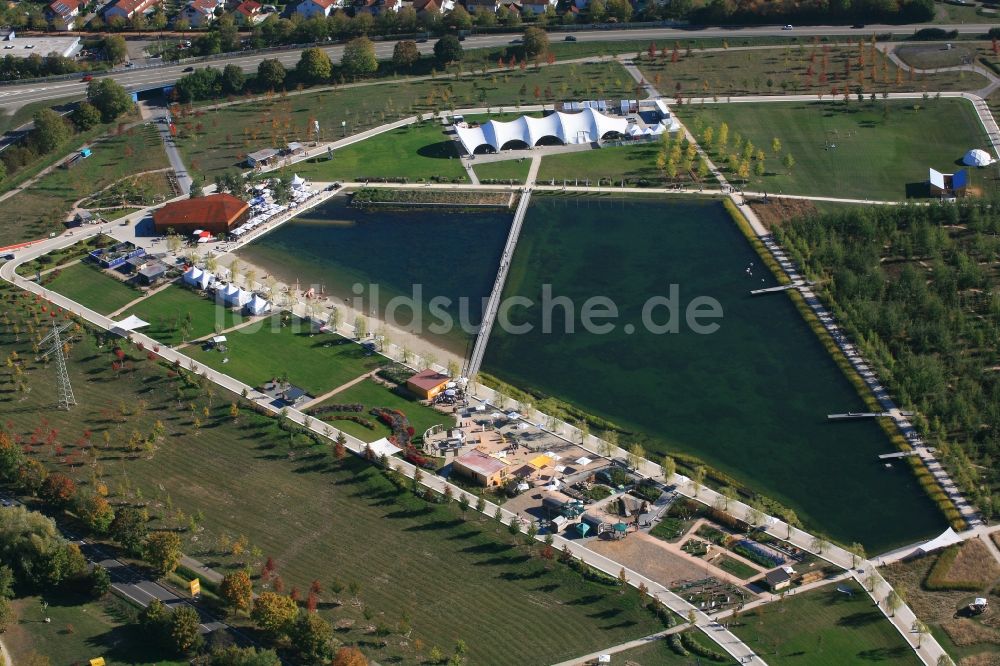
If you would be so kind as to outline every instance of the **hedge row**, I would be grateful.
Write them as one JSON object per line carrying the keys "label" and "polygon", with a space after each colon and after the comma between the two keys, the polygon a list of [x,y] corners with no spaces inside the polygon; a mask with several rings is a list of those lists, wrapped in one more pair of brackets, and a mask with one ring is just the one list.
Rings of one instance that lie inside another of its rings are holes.
{"label": "hedge row", "polygon": [[697,640],[692,632],[684,632],[680,634],[680,641],[686,649],[694,654],[712,661],[721,662],[730,662],[729,658],[725,655],[697,641]]}

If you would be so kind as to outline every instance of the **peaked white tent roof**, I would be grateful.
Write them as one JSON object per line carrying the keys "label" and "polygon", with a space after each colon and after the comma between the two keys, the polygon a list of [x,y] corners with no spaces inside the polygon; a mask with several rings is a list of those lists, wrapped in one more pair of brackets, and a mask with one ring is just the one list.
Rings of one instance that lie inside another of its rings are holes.
{"label": "peaked white tent roof", "polygon": [[301,178],[298,174],[294,174],[292,180],[291,178],[291,183],[292,187],[298,188],[303,186],[306,182],[305,178]]}
{"label": "peaked white tent roof", "polygon": [[950,527],[939,536],[919,546],[917,550],[927,553],[958,543],[963,540],[958,536],[953,529]]}
{"label": "peaked white tent roof", "polygon": [[534,146],[543,138],[555,138],[565,144],[587,143],[600,140],[611,131],[624,135],[629,124],[626,119],[607,116],[591,108],[586,108],[578,113],[556,112],[542,118],[523,116],[509,122],[502,122],[491,120],[478,127],[464,127],[456,124],[456,132],[466,151],[471,155],[477,148],[487,145],[498,151],[510,141],[521,141],[530,146]]}
{"label": "peaked white tent roof", "polygon": [[383,456],[381,455],[391,456],[402,451],[402,449],[396,446],[384,437],[370,443],[369,446],[376,456]]}
{"label": "peaked white tent roof", "polygon": [[252,314],[257,315],[269,311],[271,308],[271,304],[265,299],[255,294],[246,304],[247,310]]}
{"label": "peaked white tent roof", "polygon": [[148,326],[150,324],[134,315],[130,315],[130,316],[116,323],[115,328],[127,331],[131,331],[140,328]]}
{"label": "peaked white tent roof", "polygon": [[963,163],[968,166],[984,167],[989,165],[995,161],[989,153],[981,149],[972,149],[967,152],[963,158]]}
{"label": "peaked white tent roof", "polygon": [[199,284],[201,277],[205,272],[196,267],[192,266],[182,276],[185,283],[192,284]]}

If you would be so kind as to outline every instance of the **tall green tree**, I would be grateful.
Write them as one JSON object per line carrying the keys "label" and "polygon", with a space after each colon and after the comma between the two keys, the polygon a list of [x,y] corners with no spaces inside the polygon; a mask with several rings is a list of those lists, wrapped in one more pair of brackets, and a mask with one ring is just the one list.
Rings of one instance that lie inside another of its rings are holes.
{"label": "tall green tree", "polygon": [[332,72],[332,64],[326,52],[319,48],[314,47],[305,49],[302,53],[299,61],[296,66],[296,71],[301,81],[312,83],[321,83],[329,80]]}
{"label": "tall green tree", "polygon": [[198,612],[191,606],[184,604],[176,607],[169,617],[169,632],[172,649],[179,654],[185,655],[195,651],[200,645],[202,641],[199,630],[200,620]]}
{"label": "tall green tree", "polygon": [[456,35],[444,35],[434,44],[434,53],[437,60],[442,64],[447,64],[462,61],[464,50],[460,41]]}
{"label": "tall green tree", "polygon": [[373,42],[366,37],[358,37],[345,44],[341,62],[345,75],[351,78],[362,78],[373,75],[378,69],[378,63],[375,53]]}
{"label": "tall green tree", "polygon": [[543,29],[536,27],[529,27],[524,30],[523,43],[526,56],[530,58],[543,54],[549,50],[549,41],[547,33]]}
{"label": "tall green tree", "polygon": [[127,56],[127,46],[124,37],[120,35],[109,35],[104,40],[104,50],[108,61],[115,65],[120,64],[126,60]]}
{"label": "tall green tree", "polygon": [[246,76],[242,69],[237,65],[230,63],[225,66],[222,72],[222,84],[225,92],[231,94],[242,92],[246,82]]}
{"label": "tall green tree", "polygon": [[286,77],[286,69],[278,59],[266,59],[259,62],[257,73],[257,79],[259,86],[266,90],[278,90],[283,84]]}
{"label": "tall green tree", "polygon": [[71,131],[64,118],[51,109],[46,108],[36,111],[33,115],[33,122],[34,126],[30,134],[30,139],[40,153],[48,153],[53,151],[69,139]]}
{"label": "tall green tree", "polygon": [[109,78],[102,78],[91,81],[88,85],[87,95],[88,99],[100,112],[104,122],[111,122],[132,109],[134,105],[131,95],[116,80]]}
{"label": "tall green tree", "polygon": [[151,533],[146,540],[143,551],[143,559],[152,566],[158,574],[165,575],[174,571],[180,563],[181,554],[181,542],[179,536],[173,532],[161,532]]}

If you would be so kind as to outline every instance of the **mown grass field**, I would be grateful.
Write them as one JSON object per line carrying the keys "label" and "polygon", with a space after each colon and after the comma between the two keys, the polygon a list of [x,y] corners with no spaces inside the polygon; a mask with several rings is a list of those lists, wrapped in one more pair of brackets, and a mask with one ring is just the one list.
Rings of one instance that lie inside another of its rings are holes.
{"label": "mown grass field", "polygon": [[[928,167],[950,174],[960,168],[959,161],[969,148],[990,145],[970,102],[960,99],[930,99],[901,102],[824,102],[739,104],[692,106],[676,110],[683,121],[701,137],[705,128],[711,126],[717,131],[723,121],[729,125],[729,143],[724,152],[716,145],[712,152],[715,159],[732,151],[737,133],[766,153],[766,174],[762,177],[750,176],[749,188],[774,192],[865,199],[899,200],[927,196]],[[771,150],[774,137],[781,141],[781,152],[777,156]],[[790,170],[781,162],[790,153],[796,162]],[[977,185],[977,174],[973,172],[973,185]]]}
{"label": "mown grass field", "polygon": [[[78,161],[76,166],[70,169],[55,168],[34,184],[4,201],[4,224],[0,226],[0,246],[42,237],[52,231],[62,232],[62,223],[67,216],[73,203],[126,176],[148,170],[163,168],[168,166],[161,140],[154,127],[139,126],[103,140],[89,143],[93,151],[91,157]],[[85,143],[82,138],[78,138],[80,148]]]}
{"label": "mown grass field", "polygon": [[450,182],[468,183],[468,177],[460,161],[456,143],[449,134],[445,134],[440,122],[428,122],[420,125],[412,125],[396,129],[335,151],[331,160],[325,155],[315,159],[294,165],[294,172],[307,179],[321,181],[346,180],[364,180],[370,177],[406,178],[411,182],[435,178]]}
{"label": "mown grass field", "polygon": [[[674,42],[660,43],[656,57],[650,58],[647,52],[638,63],[641,73],[664,95],[694,98],[717,96],[722,97],[742,95],[822,93],[829,96],[835,87],[842,91],[846,84],[853,93],[858,85],[866,92],[947,91],[979,89],[988,83],[983,76],[970,72],[957,72],[922,74],[899,70],[893,62],[877,50],[873,53],[870,41],[860,46],[856,43],[835,45],[787,45],[763,49],[698,51],[693,49],[689,54],[686,46],[680,45],[676,62],[672,61]],[[865,55],[858,59],[862,49]]]}
{"label": "mown grass field", "polygon": [[663,186],[663,179],[656,169],[656,157],[661,147],[658,142],[616,146],[586,151],[566,153],[547,156],[542,159],[537,178],[539,184],[549,184],[554,180],[558,186],[565,180],[567,185],[583,184],[588,178],[595,186],[600,179],[611,179],[614,185],[619,185],[622,179],[633,182],[644,180],[652,186]]}
{"label": "mown grass field", "polygon": [[42,284],[47,288],[71,299],[102,314],[109,314],[141,296],[142,292],[110,276],[104,274],[99,267],[87,262],[81,262],[42,276]]}
{"label": "mown grass field", "polygon": [[372,85],[366,84],[293,96],[275,96],[262,100],[233,105],[209,112],[199,109],[175,114],[179,131],[178,143],[190,172],[211,176],[216,172],[237,166],[248,153],[269,146],[283,146],[291,140],[306,140],[311,132],[311,120],[319,121],[321,140],[332,140],[421,112],[492,105],[532,104],[542,100],[549,102],[565,99],[618,98],[632,90],[631,78],[617,62],[608,62],[510,70],[502,73],[459,77],[440,74],[437,78],[423,81],[391,80]]}
{"label": "mown grass field", "polygon": [[[11,652],[10,658],[14,664],[40,663],[33,660],[39,657],[47,658],[52,666],[85,663],[94,658],[103,657],[107,666],[180,666],[188,662],[158,659],[158,648],[153,647],[137,626],[130,624],[122,602],[114,600],[97,601],[84,597],[56,593],[39,596],[20,597],[13,603],[19,620],[4,633],[3,640]],[[43,599],[48,605],[44,612],[41,606]],[[46,623],[46,616],[52,621]]]}
{"label": "mown grass field", "polygon": [[529,159],[515,159],[495,162],[483,163],[477,164],[473,162],[475,172],[480,181],[493,180],[514,180],[521,183],[524,183],[530,170],[531,162]]}
{"label": "mown grass field", "polygon": [[[333,395],[318,406],[337,404],[362,403],[366,408],[365,415],[370,408],[383,407],[399,410],[404,413],[415,431],[415,437],[421,437],[428,428],[438,424],[454,423],[454,417],[442,413],[415,400],[406,390],[401,388],[393,389],[370,380],[365,380]],[[356,423],[344,420],[333,420],[328,422],[334,430],[342,430],[365,441],[369,442],[391,435],[390,429],[372,417],[366,417],[376,425],[374,431]]]}
{"label": "mown grass field", "polygon": [[199,346],[193,345],[184,351],[189,356],[255,387],[276,378],[287,377],[291,383],[304,389],[316,397],[373,370],[388,361],[380,355],[366,356],[361,346],[336,334],[315,332],[309,324],[299,319],[284,320],[277,317],[270,317],[227,334],[227,351],[206,350]]}
{"label": "mown grass field", "polygon": [[[337,633],[340,641],[357,642],[380,663],[419,663],[434,644],[449,652],[459,637],[469,645],[468,663],[548,664],[655,632],[661,627],[632,590],[621,596],[616,585],[590,582],[558,562],[538,558],[538,549],[513,544],[511,537],[492,522],[469,514],[464,520],[456,508],[429,503],[395,487],[381,472],[354,456],[335,462],[326,447],[280,427],[278,420],[253,414],[246,405],[234,419],[229,406],[239,399],[184,373],[172,372],[133,349],[120,374],[111,369],[114,348],[84,330],[70,353],[70,371],[79,405],[68,413],[53,409],[56,393],[50,370],[28,361],[23,378],[33,390],[22,395],[11,391],[6,375],[1,376],[0,418],[26,442],[32,456],[88,485],[94,473],[110,487],[112,504],[124,501],[148,506],[156,526],[182,528],[186,552],[222,570],[243,565],[258,573],[266,557],[273,557],[286,588],[305,591],[314,579],[323,586],[319,611],[330,620],[354,620],[354,626]],[[130,449],[131,432],[147,433],[158,419],[165,433],[150,451]],[[0,349],[30,358],[30,343],[0,329]],[[229,544],[242,534],[248,540],[244,554],[234,558]],[[363,630],[369,624],[386,628],[385,646]],[[403,620],[413,628],[408,639],[401,638],[399,624]],[[56,431],[58,442],[47,445],[43,434]],[[189,531],[190,516],[202,515],[194,532]],[[348,586],[357,582],[358,606]]]}
{"label": "mown grass field", "polygon": [[838,584],[853,590],[852,596],[837,591],[838,585],[832,585],[789,597],[779,602],[760,607],[742,615],[739,621],[730,625],[730,629],[770,664],[806,666],[836,666],[871,663],[892,664],[920,664],[919,659],[860,586],[852,582]]}
{"label": "mown grass field", "polygon": [[122,313],[122,317],[134,315],[148,322],[150,326],[140,330],[145,334],[167,345],[175,345],[185,341],[193,340],[239,324],[243,321],[243,316],[235,311],[180,285],[172,285],[151,295]]}

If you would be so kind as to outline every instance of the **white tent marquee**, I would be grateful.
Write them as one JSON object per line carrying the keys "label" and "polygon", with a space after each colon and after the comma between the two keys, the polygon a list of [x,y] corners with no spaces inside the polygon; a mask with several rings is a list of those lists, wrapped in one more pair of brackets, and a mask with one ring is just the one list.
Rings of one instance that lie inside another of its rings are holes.
{"label": "white tent marquee", "polygon": [[255,294],[245,305],[245,307],[249,314],[254,315],[260,315],[270,311],[271,305],[269,301]]}
{"label": "white tent marquee", "polygon": [[183,281],[187,284],[205,290],[214,282],[215,278],[213,274],[195,267],[191,267],[183,275]]}
{"label": "white tent marquee", "polygon": [[456,126],[456,132],[465,150],[470,154],[482,146],[489,146],[498,151],[511,141],[520,141],[532,147],[544,138],[554,138],[565,144],[579,144],[600,141],[609,133],[625,134],[628,126],[627,119],[607,116],[591,108],[586,108],[578,113],[568,113],[556,112],[542,118],[524,116],[509,122],[489,121],[479,127]]}
{"label": "white tent marquee", "polygon": [[114,327],[125,331],[130,331],[147,326],[150,324],[134,315],[132,315],[116,323]]}
{"label": "white tent marquee", "polygon": [[298,175],[299,174],[294,174],[291,180],[291,186],[297,189],[302,188],[306,184],[306,180]]}
{"label": "white tent marquee", "polygon": [[995,161],[987,151],[980,149],[972,149],[967,152],[963,158],[963,163],[968,166],[983,167],[990,165]]}

